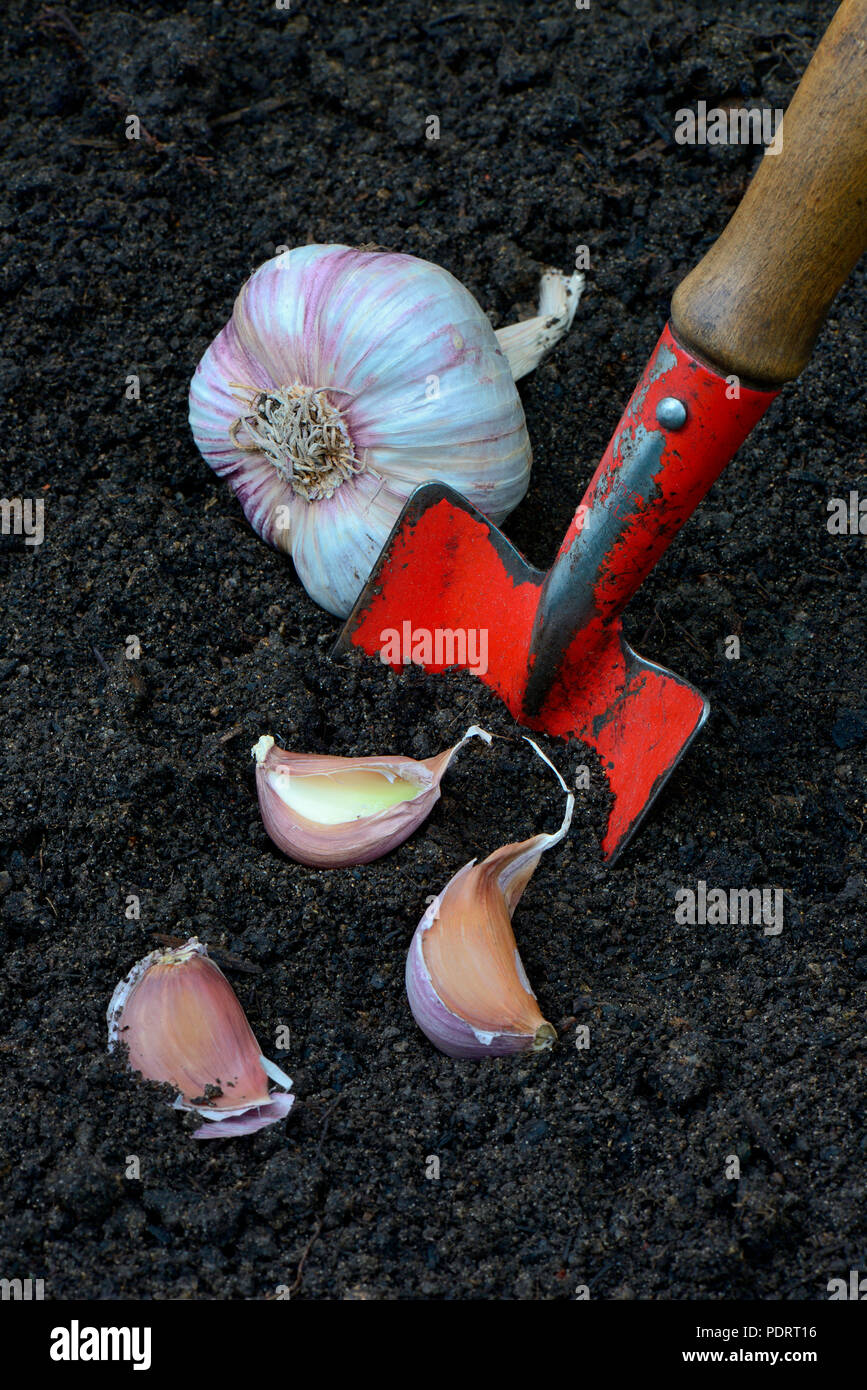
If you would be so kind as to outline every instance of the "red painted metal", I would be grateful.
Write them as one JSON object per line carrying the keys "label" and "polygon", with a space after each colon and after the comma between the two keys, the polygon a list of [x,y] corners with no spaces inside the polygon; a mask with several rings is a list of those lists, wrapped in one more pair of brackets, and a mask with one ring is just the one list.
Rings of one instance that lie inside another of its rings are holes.
{"label": "red painted metal", "polygon": [[697,359],[678,343],[667,324],[643,375],[630,400],[561,545],[558,558],[567,553],[597,507],[608,500],[625,512],[629,502],[639,501],[621,481],[626,451],[639,429],[659,431],[655,410],[665,397],[676,397],[688,407],[685,426],[666,433],[659,467],[654,474],[655,492],[624,528],[623,534],[608,558],[605,580],[595,592],[600,615],[604,620],[620,612],[779,392],[753,389],[739,384],[736,378],[724,378]]}
{"label": "red painted metal", "polygon": [[[410,623],[410,632],[472,631],[488,633],[488,670],[480,676],[512,710],[518,710],[527,675],[527,652],[545,573],[532,570],[514,553],[526,572],[513,577],[498,548],[491,541],[492,524],[476,512],[442,498],[418,517],[401,525],[384,553],[386,564],[377,573],[376,582],[380,592],[369,596],[362,611],[357,608],[351,620],[352,643],[372,655],[381,654],[393,630],[400,634],[404,663],[412,659],[412,643],[404,641],[405,623]],[[451,662],[423,661],[429,671],[444,671]]]}
{"label": "red painted metal", "polygon": [[[777,394],[749,388],[722,377],[682,348],[667,326],[629,403],[547,575],[531,567],[495,527],[457,495],[437,484],[420,489],[409,502],[345,630],[339,647],[358,646],[373,655],[387,649],[436,671],[450,664],[470,665],[470,653],[455,650],[473,631],[476,674],[498,693],[521,724],[566,738],[579,738],[596,749],[610,782],[614,803],[602,849],[610,858],[623,847],[707,715],[707,702],[689,683],[636,655],[623,639],[619,616],[624,606]],[[660,425],[656,407],[669,396],[687,407],[682,427]],[[450,633],[451,647],[441,642],[438,653],[432,635]],[[480,659],[482,632],[486,633],[485,662]]]}

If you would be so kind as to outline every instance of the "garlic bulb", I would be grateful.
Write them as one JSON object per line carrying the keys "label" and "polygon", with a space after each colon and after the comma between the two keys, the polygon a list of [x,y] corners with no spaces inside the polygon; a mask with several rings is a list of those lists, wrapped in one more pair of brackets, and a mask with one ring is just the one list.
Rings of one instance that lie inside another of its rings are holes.
{"label": "garlic bulb", "polygon": [[[153,952],[137,963],[115,989],[107,1012],[110,1052],[122,1041],[128,1047],[130,1067],[147,1079],[171,1083],[180,1090],[175,1107],[196,1112],[209,1122],[194,1132],[195,1139],[226,1138],[252,1133],[287,1116],[294,1102],[291,1079],[263,1056],[231,985],[195,937],[181,947]],[[268,1077],[282,1089],[269,1092]]]}
{"label": "garlic bulb", "polygon": [[301,582],[315,601],[339,617],[348,615],[409,494],[432,477],[446,482],[499,524],[527,492],[531,461],[530,443],[509,360],[521,376],[569,329],[584,279],[551,271],[543,277],[540,317],[496,333],[471,294],[443,268],[408,255],[359,251],[342,245],[310,245],[285,252],[262,265],[242,287],[229,322],[201,358],[191,385],[189,418],[195,441],[209,465],[231,483],[254,530],[268,542],[291,554]]}
{"label": "garlic bulb", "polygon": [[[543,853],[564,838],[571,822],[574,798],[569,792],[561,830],[504,846],[477,865],[475,859],[463,867],[430,904],[414,934],[406,964],[406,989],[411,1010],[420,1028],[439,1050],[455,1058],[478,1058],[551,1048],[557,1032],[542,1016],[519,955],[511,923],[512,915]],[[567,790],[559,773],[532,740],[526,739],[556,774],[563,789]]]}
{"label": "garlic bulb", "polygon": [[352,758],[292,753],[278,747],[271,736],[262,736],[251,751],[256,761],[256,783],[263,823],[272,841],[288,856],[309,866],[331,868],[372,862],[404,842],[427,817],[440,795],[440,782],[454,756],[474,736],[490,743],[491,735],[477,726],[471,726],[456,745],[429,759],[419,761],[399,755]]}

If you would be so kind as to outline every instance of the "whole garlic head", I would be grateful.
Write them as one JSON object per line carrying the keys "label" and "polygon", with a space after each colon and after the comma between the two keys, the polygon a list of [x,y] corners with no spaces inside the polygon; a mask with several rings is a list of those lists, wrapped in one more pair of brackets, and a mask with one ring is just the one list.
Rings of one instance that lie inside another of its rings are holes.
{"label": "whole garlic head", "polygon": [[513,373],[521,375],[565,332],[573,316],[584,278],[548,272],[542,282],[548,316],[507,330],[502,343],[472,295],[445,269],[409,255],[359,251],[343,245],[310,245],[282,253],[259,268],[240,290],[230,321],[203,355],[190,387],[190,422],[196,443],[209,465],[232,485],[254,530],[267,541],[291,555],[302,584],[316,602],[339,617],[348,615],[407,498],[418,485],[435,478],[449,484],[498,524],[524,497],[530,476],[531,447]]}

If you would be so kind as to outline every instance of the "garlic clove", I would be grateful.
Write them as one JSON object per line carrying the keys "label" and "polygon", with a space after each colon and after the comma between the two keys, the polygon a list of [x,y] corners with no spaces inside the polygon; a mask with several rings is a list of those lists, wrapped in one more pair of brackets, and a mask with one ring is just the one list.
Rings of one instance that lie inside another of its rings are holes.
{"label": "garlic clove", "polygon": [[509,363],[513,377],[516,381],[536,368],[539,362],[569,331],[585,284],[585,276],[579,271],[568,277],[555,269],[547,269],[541,278],[537,316],[496,330],[497,340]]}
{"label": "garlic clove", "polygon": [[513,340],[502,341],[469,291],[440,266],[406,255],[361,251],[341,245],[312,245],[288,251],[262,265],[240,290],[229,322],[202,357],[190,387],[190,423],[196,443],[209,465],[232,485],[253,528],[268,542],[290,554],[305,589],[325,608],[343,618],[350,612],[408,497],[417,485],[435,478],[447,482],[499,525],[521,500],[528,486],[532,451],[512,368],[524,374],[567,328],[574,307],[565,277],[544,276],[539,316]]}
{"label": "garlic clove", "polygon": [[429,759],[418,761],[401,755],[353,758],[297,754],[278,747],[271,736],[262,736],[251,751],[256,761],[256,785],[263,822],[270,839],[289,857],[313,867],[333,868],[372,862],[404,842],[427,817],[440,795],[440,783],[453,757],[474,736],[490,743],[491,735],[477,726],[471,726],[456,745]]}
{"label": "garlic clove", "polygon": [[[543,852],[564,838],[571,822],[575,798],[567,792],[566,809],[560,831],[501,847],[480,864],[472,861],[459,870],[427,909],[413,937],[406,963],[406,986],[410,1008],[420,1028],[439,1050],[455,1058],[498,1056],[548,1049],[557,1037],[554,1028],[543,1018],[523,967],[512,930],[511,918]],[[554,768],[532,740],[528,740],[542,759]]]}
{"label": "garlic clove", "polygon": [[[291,1079],[264,1057],[231,985],[195,937],[181,947],[153,952],[137,963],[115,989],[108,1009],[109,1051],[121,1042],[127,1044],[130,1066],[148,1080],[166,1082],[179,1088],[176,1107],[197,1112],[210,1122],[195,1132],[194,1138],[224,1138],[253,1132],[286,1116],[292,1106]],[[284,1090],[270,1092],[269,1078]]]}

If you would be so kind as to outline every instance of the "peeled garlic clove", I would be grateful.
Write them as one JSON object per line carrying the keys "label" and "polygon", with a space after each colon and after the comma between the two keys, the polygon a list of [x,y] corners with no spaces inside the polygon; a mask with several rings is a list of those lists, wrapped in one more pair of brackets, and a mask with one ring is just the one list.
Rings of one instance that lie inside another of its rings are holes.
{"label": "peeled garlic clove", "polygon": [[530,319],[496,330],[497,341],[507,357],[514,379],[518,380],[536,367],[543,356],[553,348],[570,329],[585,282],[584,274],[577,272],[568,278],[557,269],[547,269],[543,275],[540,284],[538,315]]}
{"label": "peeled garlic clove", "polygon": [[[251,525],[269,543],[290,553],[302,584],[316,602],[338,616],[347,617],[412,490],[432,478],[447,482],[498,525],[518,505],[529,485],[531,450],[523,410],[510,367],[512,348],[503,349],[488,319],[470,292],[443,268],[409,255],[362,251],[341,245],[311,245],[287,251],[261,266],[239,291],[231,319],[202,357],[191,384],[189,420],[195,441],[209,465],[232,485]],[[515,345],[521,372],[528,371],[557,334],[538,326]],[[571,317],[569,296],[543,284],[544,317],[561,323]]]}
{"label": "peeled garlic clove", "polygon": [[[121,1042],[127,1044],[131,1068],[147,1079],[172,1084],[180,1091],[175,1106],[196,1112],[210,1122],[193,1133],[195,1138],[224,1138],[251,1133],[287,1116],[294,1102],[289,1077],[264,1057],[231,985],[195,937],[181,947],[153,952],[137,963],[115,989],[107,1012],[110,1052]],[[270,1092],[268,1077],[283,1089]]]}
{"label": "peeled garlic clove", "polygon": [[455,754],[474,736],[490,743],[491,735],[477,726],[471,726],[456,745],[429,759],[418,761],[402,755],[352,758],[298,754],[279,748],[271,736],[262,736],[251,751],[256,761],[256,783],[262,817],[268,836],[288,856],[309,866],[329,868],[363,864],[378,859],[405,841],[427,817],[440,795],[440,782]]}
{"label": "peeled garlic clove", "polygon": [[[569,792],[561,830],[501,847],[480,864],[473,860],[462,868],[428,907],[414,935],[406,963],[406,986],[410,1008],[419,1026],[434,1045],[449,1056],[463,1058],[506,1055],[549,1048],[557,1037],[554,1028],[543,1018],[520,959],[510,918],[543,852],[566,836],[575,800]],[[553,767],[533,742],[528,740],[547,764]]]}

